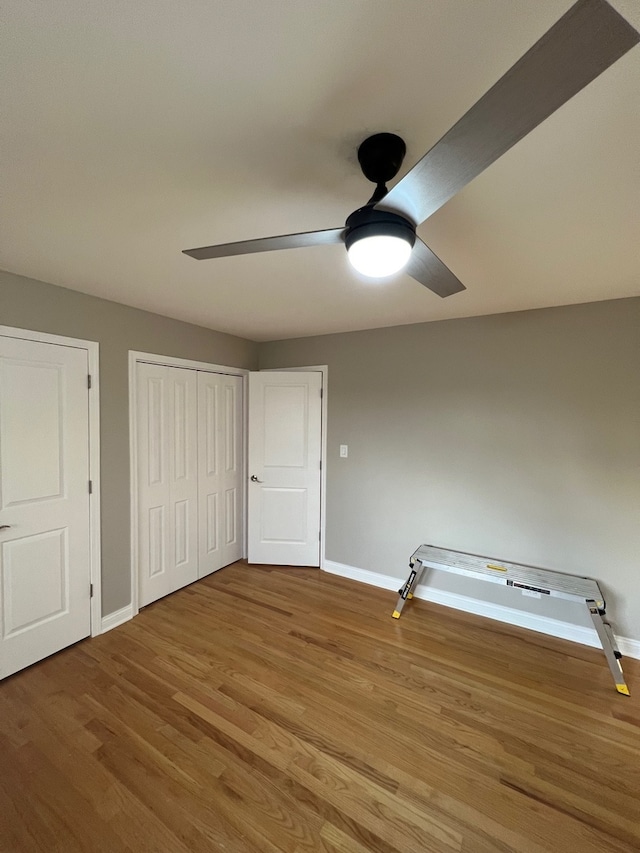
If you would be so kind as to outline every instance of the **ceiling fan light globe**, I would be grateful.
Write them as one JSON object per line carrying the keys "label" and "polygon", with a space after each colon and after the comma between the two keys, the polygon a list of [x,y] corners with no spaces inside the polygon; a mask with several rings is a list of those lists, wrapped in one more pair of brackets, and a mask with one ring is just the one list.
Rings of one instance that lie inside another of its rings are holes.
{"label": "ceiling fan light globe", "polygon": [[387,277],[399,272],[408,262],[412,249],[412,244],[402,236],[380,235],[365,236],[353,242],[348,249],[348,258],[355,270],[365,276],[374,278]]}

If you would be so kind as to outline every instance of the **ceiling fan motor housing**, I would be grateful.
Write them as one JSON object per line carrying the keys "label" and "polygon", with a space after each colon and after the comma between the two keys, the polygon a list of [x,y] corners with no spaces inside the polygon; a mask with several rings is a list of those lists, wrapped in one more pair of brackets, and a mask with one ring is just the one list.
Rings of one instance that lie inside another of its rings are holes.
{"label": "ceiling fan motor housing", "polygon": [[374,236],[389,236],[398,237],[406,241],[413,247],[415,240],[415,228],[412,223],[401,215],[382,210],[377,210],[368,205],[355,211],[347,218],[346,223],[345,243],[347,250],[358,240]]}

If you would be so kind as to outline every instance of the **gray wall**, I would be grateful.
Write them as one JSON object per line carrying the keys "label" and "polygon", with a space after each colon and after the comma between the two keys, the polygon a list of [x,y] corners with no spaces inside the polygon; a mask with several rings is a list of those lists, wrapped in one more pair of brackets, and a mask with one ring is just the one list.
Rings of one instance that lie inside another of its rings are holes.
{"label": "gray wall", "polygon": [[[640,298],[268,343],[260,346],[260,367],[328,364],[327,559],[391,575],[405,575],[408,555],[422,542],[592,576],[602,580],[615,630],[624,636],[640,639]],[[541,604],[505,588],[472,584],[440,573],[439,585],[465,594],[485,598],[535,611]],[[551,612],[556,617],[589,625],[587,617]],[[339,444],[349,444],[349,458],[339,459]]]}
{"label": "gray wall", "polygon": [[[110,613],[129,603],[129,535],[128,350],[132,349],[247,368],[266,367],[329,364],[327,559],[386,574],[404,576],[409,553],[423,542],[595,576],[603,582],[615,628],[622,636],[640,638],[640,298],[261,344],[226,335],[0,271],[0,324],[100,342],[102,493],[103,613]],[[435,583],[442,588],[485,599],[489,588],[443,575]],[[506,589],[491,587],[493,601],[535,611],[540,604]],[[338,458],[339,444],[349,444],[349,458]],[[559,619],[573,616],[550,611]],[[573,621],[589,624],[576,613]]]}
{"label": "gray wall", "polygon": [[249,341],[40,282],[0,271],[0,324],[100,342],[102,560],[102,603],[103,615],[117,610],[130,602],[130,544],[128,369],[128,350],[137,350],[238,367],[255,368],[257,360],[257,345]]}

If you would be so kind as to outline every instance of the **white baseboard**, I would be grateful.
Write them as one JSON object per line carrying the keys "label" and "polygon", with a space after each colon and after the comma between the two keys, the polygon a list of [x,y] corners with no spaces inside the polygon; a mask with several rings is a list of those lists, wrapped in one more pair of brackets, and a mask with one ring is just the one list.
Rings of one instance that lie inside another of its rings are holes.
{"label": "white baseboard", "polygon": [[616,636],[620,652],[625,656],[633,658],[640,659],[640,640],[636,640],[631,638]]}
{"label": "white baseboard", "polygon": [[101,621],[101,633],[104,633],[119,626],[133,618],[133,608],[132,604],[130,604],[103,617]]}
{"label": "white baseboard", "polygon": [[322,569],[327,572],[385,589],[397,591],[403,584],[405,579],[401,580],[392,576],[382,574],[354,567],[325,559]]}
{"label": "white baseboard", "polygon": [[[414,594],[418,598],[474,614],[560,638],[599,648],[600,642],[594,629],[500,605],[423,585],[419,585]],[[406,580],[373,572],[333,561],[325,560],[323,570],[327,572],[389,590],[399,590]],[[626,656],[640,659],[640,640],[616,636],[621,653]]]}

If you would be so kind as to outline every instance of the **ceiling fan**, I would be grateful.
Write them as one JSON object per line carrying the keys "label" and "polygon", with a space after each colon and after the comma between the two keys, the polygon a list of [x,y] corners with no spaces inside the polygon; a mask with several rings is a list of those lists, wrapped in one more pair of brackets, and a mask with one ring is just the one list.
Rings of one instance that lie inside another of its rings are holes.
{"label": "ceiling fan", "polygon": [[446,133],[390,191],[386,185],[400,169],[406,150],[403,140],[394,134],[382,133],[366,138],[357,151],[363,174],[377,186],[370,200],[347,217],[344,227],[257,239],[184,250],[184,254],[199,260],[282,249],[345,243],[352,266],[365,275],[382,278],[404,269],[413,278],[442,298],[467,289],[416,234],[416,228],[480,173],[640,41],[640,34],[605,0],[578,0],[537,43]]}

